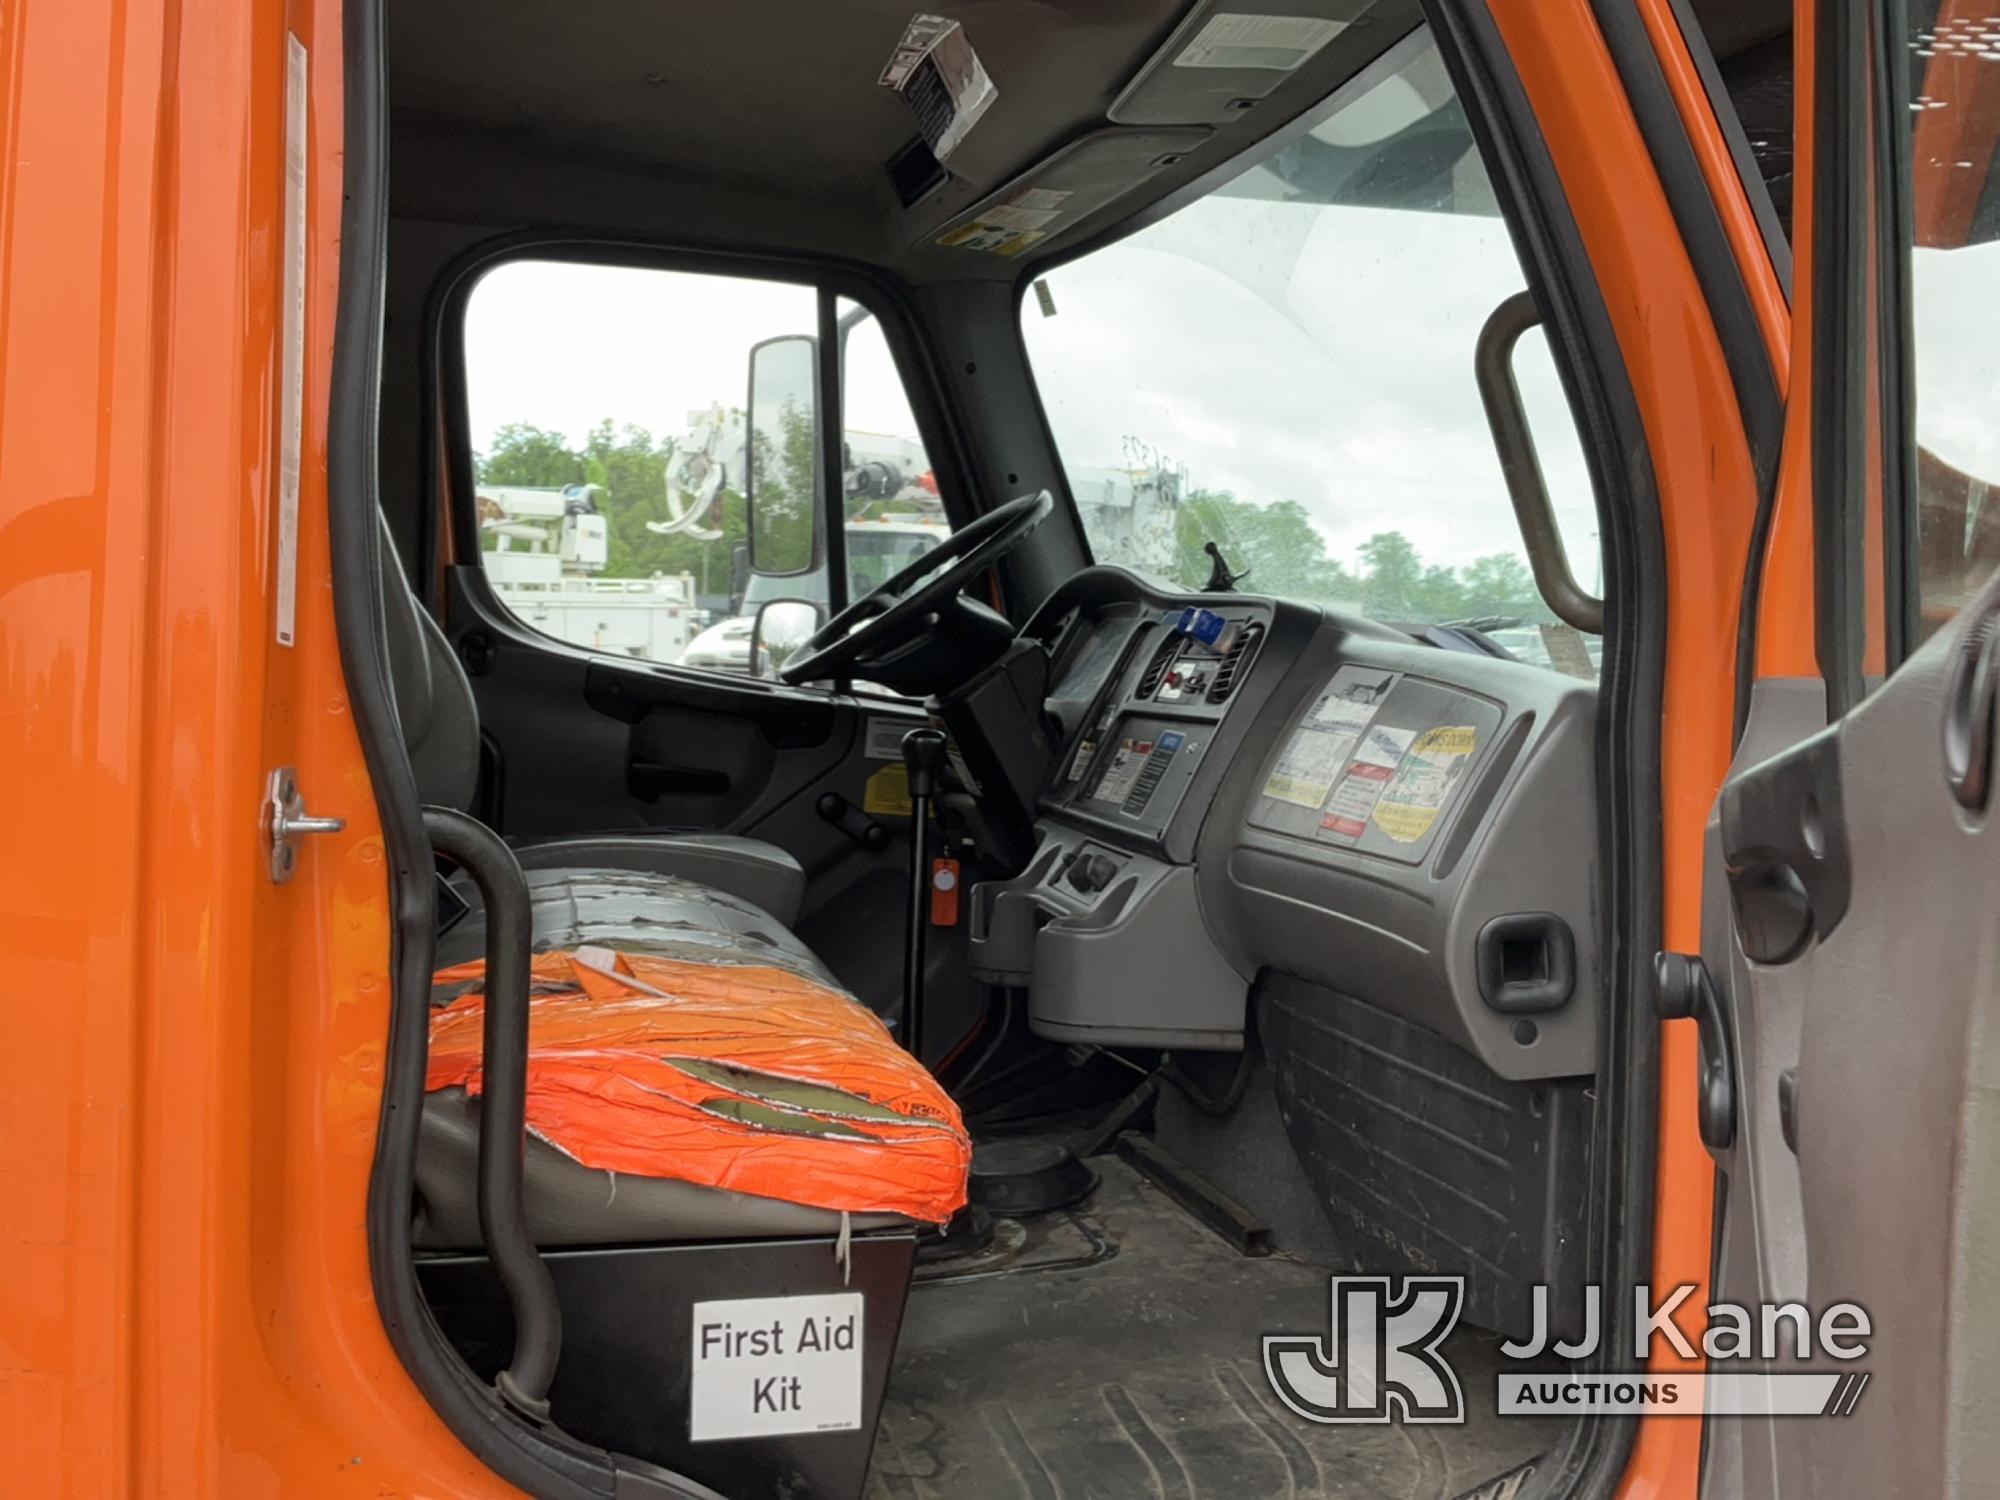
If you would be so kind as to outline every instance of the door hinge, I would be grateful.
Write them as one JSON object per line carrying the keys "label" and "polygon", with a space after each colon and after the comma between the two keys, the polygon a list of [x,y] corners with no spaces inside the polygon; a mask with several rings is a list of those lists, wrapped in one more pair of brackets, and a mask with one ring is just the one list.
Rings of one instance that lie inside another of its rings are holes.
{"label": "door hinge", "polygon": [[1734,1071],[1729,1032],[1720,996],[1701,956],[1662,951],[1655,956],[1655,1012],[1661,1019],[1695,1019],[1699,1032],[1701,1056],[1698,1121],[1703,1144],[1718,1152],[1727,1150],[1733,1142],[1737,1115]]}
{"label": "door hinge", "polygon": [[270,772],[260,821],[267,848],[269,875],[273,883],[282,884],[290,879],[296,868],[297,852],[294,840],[303,834],[340,832],[345,826],[344,818],[315,816],[307,814],[294,767],[284,766]]}

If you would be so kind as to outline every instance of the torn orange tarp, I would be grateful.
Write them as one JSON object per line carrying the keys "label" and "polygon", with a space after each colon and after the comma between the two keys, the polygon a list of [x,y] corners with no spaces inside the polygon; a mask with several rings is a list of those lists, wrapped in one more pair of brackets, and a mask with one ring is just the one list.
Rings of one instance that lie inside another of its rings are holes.
{"label": "torn orange tarp", "polygon": [[[942,1223],[964,1202],[971,1147],[957,1108],[926,1070],[898,1046],[882,1021],[844,993],[797,972],[761,965],[698,962],[644,953],[588,949],[540,954],[533,961],[526,1118],[530,1130],[589,1168],[691,1182],[835,1210],[894,1213]],[[427,1088],[480,1090],[483,995],[472,992],[433,1012]],[[484,964],[475,961],[438,972],[439,985],[481,978]]]}

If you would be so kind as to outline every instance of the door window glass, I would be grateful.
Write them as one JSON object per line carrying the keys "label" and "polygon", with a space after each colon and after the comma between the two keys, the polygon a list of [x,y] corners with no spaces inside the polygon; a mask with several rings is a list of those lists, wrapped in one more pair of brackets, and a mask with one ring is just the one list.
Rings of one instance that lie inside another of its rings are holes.
{"label": "door window glass", "polygon": [[1915,401],[1915,562],[1920,638],[1947,621],[2000,566],[2000,150],[2000,0],[1909,0],[1909,184],[1914,245],[1910,265]]}

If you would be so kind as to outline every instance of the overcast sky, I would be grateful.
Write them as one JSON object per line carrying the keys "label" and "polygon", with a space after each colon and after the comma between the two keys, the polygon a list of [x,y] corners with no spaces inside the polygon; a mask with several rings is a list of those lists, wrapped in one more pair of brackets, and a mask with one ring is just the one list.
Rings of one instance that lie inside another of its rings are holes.
{"label": "overcast sky", "polygon": [[[1501,221],[1488,217],[1210,197],[1155,228],[1051,274],[1054,317],[1024,299],[1024,336],[1065,462],[1078,466],[1117,467],[1129,435],[1186,467],[1192,484],[1254,501],[1301,501],[1338,559],[1353,563],[1357,546],[1377,530],[1402,530],[1430,561],[1453,564],[1521,548],[1470,369],[1479,324],[1522,280]],[[473,442],[484,449],[502,423],[525,420],[578,440],[603,417],[674,435],[711,402],[742,405],[749,347],[765,337],[813,330],[813,294],[806,289],[719,277],[557,263],[513,263],[491,273],[475,291],[466,326]],[[1982,478],[2000,476],[2000,245],[1917,255],[1919,436],[1945,459]],[[1594,515],[1577,443],[1544,344],[1530,333],[1516,363],[1578,580],[1595,586]],[[850,347],[849,427],[914,437],[913,425],[878,330],[867,324]]]}

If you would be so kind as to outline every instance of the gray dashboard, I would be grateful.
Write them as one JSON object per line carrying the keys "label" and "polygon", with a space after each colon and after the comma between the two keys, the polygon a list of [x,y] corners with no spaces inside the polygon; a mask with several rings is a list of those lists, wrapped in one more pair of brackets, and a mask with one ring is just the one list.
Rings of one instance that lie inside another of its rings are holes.
{"label": "gray dashboard", "polygon": [[[1592,1072],[1601,977],[1596,915],[1595,684],[1522,663],[1437,648],[1355,616],[1251,596],[1161,595],[1119,570],[1094,569],[1057,592],[1030,624],[1052,647],[1050,712],[1062,737],[1053,779],[1036,806],[1036,852],[1019,876],[974,887],[971,906],[972,965],[984,979],[1026,987],[1032,1028],[1051,1039],[1137,1047],[1234,1049],[1243,1046],[1250,986],[1265,971],[1296,975],[1419,1025],[1474,1053],[1497,1074],[1521,1080]],[[1192,609],[1224,622],[1213,645],[1187,634]]]}

